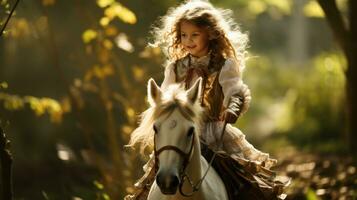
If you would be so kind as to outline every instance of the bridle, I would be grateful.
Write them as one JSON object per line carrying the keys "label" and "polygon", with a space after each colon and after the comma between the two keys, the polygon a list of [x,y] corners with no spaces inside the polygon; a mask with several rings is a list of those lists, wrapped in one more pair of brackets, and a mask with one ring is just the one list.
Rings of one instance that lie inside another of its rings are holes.
{"label": "bridle", "polygon": [[[195,132],[192,136],[192,140],[190,149],[188,153],[186,153],[179,148],[175,146],[171,145],[167,145],[162,147],[158,150],[156,148],[156,132],[154,135],[154,151],[155,161],[154,165],[155,173],[156,175],[159,167],[159,160],[158,158],[160,154],[164,151],[169,151],[169,150],[177,152],[180,156],[182,156],[184,160],[182,169],[179,173],[180,179],[181,180],[179,187],[179,191],[182,196],[189,197],[193,196],[194,193],[198,191],[209,170],[211,167],[217,153],[217,151],[214,151],[214,153],[204,174],[200,180],[198,180],[196,184],[192,182],[192,181],[188,175],[187,176],[186,169],[188,164],[191,158],[192,154],[193,147],[195,140]],[[183,184],[186,179],[189,183],[192,189],[193,190],[189,193],[184,193],[182,187],[183,189]],[[221,136],[219,144],[219,148],[222,144],[223,138],[224,135],[227,122],[225,122],[223,127]]]}
{"label": "bridle", "polygon": [[174,151],[180,155],[184,159],[183,163],[182,172],[181,170],[180,175],[181,179],[183,177],[182,174],[185,173],[186,168],[190,160],[194,144],[195,138],[195,137],[193,134],[192,137],[191,146],[189,151],[190,152],[186,153],[179,148],[175,146],[171,145],[167,145],[162,147],[158,150],[156,148],[156,134],[155,132],[154,139],[154,146],[155,164],[155,172],[159,171],[158,170],[158,165],[159,161],[158,158],[160,154],[164,151],[168,151],[169,150]]}

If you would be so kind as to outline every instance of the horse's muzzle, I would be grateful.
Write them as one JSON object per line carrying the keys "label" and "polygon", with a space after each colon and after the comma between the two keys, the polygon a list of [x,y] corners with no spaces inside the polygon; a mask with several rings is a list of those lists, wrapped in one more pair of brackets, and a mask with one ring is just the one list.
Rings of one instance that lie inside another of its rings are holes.
{"label": "horse's muzzle", "polygon": [[156,178],[156,182],[160,189],[163,194],[168,195],[172,195],[176,193],[178,187],[180,182],[179,178],[177,174],[169,173],[163,173],[159,171]]}

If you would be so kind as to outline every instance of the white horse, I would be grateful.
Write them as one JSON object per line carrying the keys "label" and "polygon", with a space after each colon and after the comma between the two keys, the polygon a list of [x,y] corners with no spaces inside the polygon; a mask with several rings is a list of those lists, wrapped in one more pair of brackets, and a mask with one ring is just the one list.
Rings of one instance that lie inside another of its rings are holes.
{"label": "white horse", "polygon": [[157,171],[156,181],[153,184],[149,193],[148,200],[228,200],[227,192],[223,182],[215,170],[211,167],[206,175],[204,175],[209,165],[207,161],[201,156],[199,135],[200,133],[200,117],[202,110],[199,101],[201,94],[201,79],[198,80],[190,89],[186,91],[178,86],[173,86],[163,93],[152,78],[148,83],[148,97],[151,107],[153,113],[152,118],[154,133],[152,138],[154,141],[155,163]]}

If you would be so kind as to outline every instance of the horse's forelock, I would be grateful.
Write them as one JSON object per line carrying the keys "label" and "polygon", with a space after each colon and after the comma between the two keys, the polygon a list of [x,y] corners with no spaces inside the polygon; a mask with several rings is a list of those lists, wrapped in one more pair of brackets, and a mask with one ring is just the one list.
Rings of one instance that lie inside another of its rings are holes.
{"label": "horse's forelock", "polygon": [[185,118],[188,120],[193,121],[194,119],[197,115],[194,109],[194,106],[189,104],[188,102],[185,102],[181,99],[175,98],[170,101],[164,103],[159,106],[156,107],[155,114],[155,118],[157,118],[165,114],[170,114],[175,110],[177,109],[183,116]]}
{"label": "horse's forelock", "polygon": [[163,94],[162,102],[155,105],[144,112],[141,117],[141,122],[138,128],[135,129],[131,136],[128,146],[133,146],[138,143],[141,143],[141,153],[147,147],[152,147],[153,143],[153,135],[154,133],[152,129],[153,124],[156,119],[165,114],[168,114],[168,116],[177,109],[182,115],[186,119],[193,122],[198,125],[201,121],[200,117],[202,112],[202,108],[198,102],[192,103],[188,101],[186,93],[183,87],[177,85],[173,85],[166,90]]}

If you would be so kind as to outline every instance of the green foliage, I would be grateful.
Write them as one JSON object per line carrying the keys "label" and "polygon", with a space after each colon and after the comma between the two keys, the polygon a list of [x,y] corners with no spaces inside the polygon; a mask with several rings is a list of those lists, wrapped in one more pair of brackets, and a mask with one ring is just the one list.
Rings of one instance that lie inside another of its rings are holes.
{"label": "green foliage", "polygon": [[[272,119],[271,124],[266,127],[273,127],[270,132],[280,133],[287,136],[293,143],[309,148],[316,147],[326,151],[335,150],[341,148],[338,138],[341,138],[344,125],[344,88],[345,84],[344,71],[346,64],[342,55],[338,53],[324,53],[314,58],[310,66],[294,66],[284,65],[284,67],[272,67],[276,64],[271,63],[267,58],[263,57],[249,61],[246,76],[247,81],[250,85],[253,93],[253,108],[254,115],[266,115]],[[321,146],[315,145],[321,142]]]}
{"label": "green foliage", "polygon": [[309,200],[319,200],[320,198],[316,195],[315,191],[310,188],[308,188],[306,195],[306,199]]}
{"label": "green foliage", "polygon": [[67,111],[64,110],[64,106],[61,105],[61,103],[54,99],[50,98],[39,98],[31,96],[27,96],[21,97],[17,95],[14,95],[6,93],[0,92],[0,102],[2,102],[5,109],[13,111],[24,109],[26,104],[36,115],[37,116],[41,116],[46,113],[48,113],[50,117],[52,122],[56,123],[60,123],[62,119],[62,115]]}
{"label": "green foliage", "polygon": [[[35,199],[67,199],[77,197],[83,199],[120,199],[127,192],[133,191],[133,182],[142,172],[142,161],[132,152],[126,152],[121,147],[126,144],[130,134],[137,125],[138,114],[145,109],[146,82],[150,76],[159,81],[163,76],[161,49],[146,47],[149,27],[159,15],[163,15],[168,8],[179,2],[172,0],[148,0],[144,7],[141,1],[98,0],[90,2],[74,1],[42,0],[40,4],[33,1],[26,1],[26,6],[19,7],[19,16],[14,16],[8,26],[9,33],[0,46],[5,51],[0,51],[0,111],[13,117],[12,123],[14,146],[18,164],[14,174],[18,181],[37,179],[31,186],[17,186],[16,197]],[[239,120],[239,125],[255,128],[262,127],[263,132],[284,136],[268,144],[275,147],[288,147],[292,143],[304,146],[313,146],[325,151],[333,151],[341,145],[336,141],[343,126],[342,112],[343,108],[344,84],[343,67],[345,63],[340,54],[334,53],[322,54],[303,66],[295,66],[277,61],[268,45],[273,44],[279,51],[284,51],[284,39],[279,38],[285,34],[293,1],[265,0],[232,0],[212,1],[215,5],[233,9],[239,23],[249,27],[249,31],[258,33],[256,38],[262,38],[263,42],[252,41],[253,49],[259,43],[261,52],[266,52],[263,56],[249,59],[244,79],[253,93],[253,103],[247,115]],[[0,0],[0,25],[10,7],[9,0]],[[306,7],[311,16],[318,15],[316,4],[311,3]],[[321,37],[318,41],[329,49],[330,41]],[[34,169],[36,177],[20,173],[28,169]],[[68,151],[72,155],[65,159],[60,156],[61,151]],[[280,25],[275,24],[276,16],[284,16],[279,18]],[[66,149],[57,148],[59,143],[66,145]],[[52,122],[58,122],[60,126],[53,126]],[[253,26],[265,26],[264,30]],[[50,180],[40,177],[41,173]],[[46,117],[39,117],[48,114],[51,120]]]}

